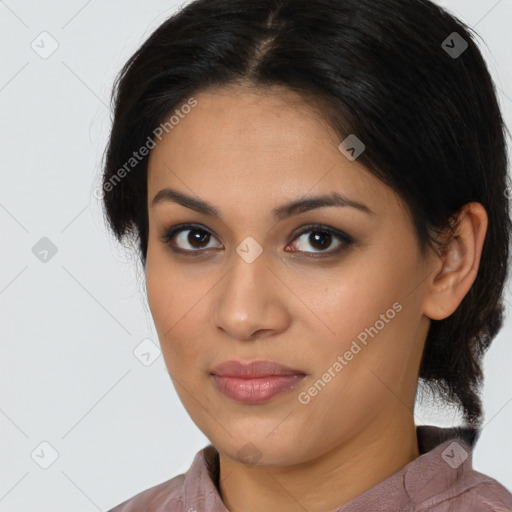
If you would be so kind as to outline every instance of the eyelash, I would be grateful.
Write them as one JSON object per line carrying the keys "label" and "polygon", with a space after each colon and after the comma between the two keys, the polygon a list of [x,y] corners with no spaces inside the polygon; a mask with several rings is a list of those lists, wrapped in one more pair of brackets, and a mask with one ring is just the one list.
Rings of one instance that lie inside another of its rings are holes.
{"label": "eyelash", "polygon": [[[341,243],[336,249],[329,251],[310,252],[304,251],[290,251],[293,252],[303,252],[311,258],[316,258],[336,255],[344,250],[353,243],[353,239],[346,234],[336,229],[320,224],[313,224],[306,226],[298,233],[293,237],[292,242],[296,240],[306,233],[317,232],[326,233],[332,237],[338,238]],[[204,227],[198,224],[192,224],[182,224],[172,227],[160,238],[162,242],[168,245],[173,252],[194,257],[201,256],[205,249],[188,250],[175,247],[173,244],[174,237],[179,233],[185,231],[196,231],[203,232],[215,237],[213,233]]]}

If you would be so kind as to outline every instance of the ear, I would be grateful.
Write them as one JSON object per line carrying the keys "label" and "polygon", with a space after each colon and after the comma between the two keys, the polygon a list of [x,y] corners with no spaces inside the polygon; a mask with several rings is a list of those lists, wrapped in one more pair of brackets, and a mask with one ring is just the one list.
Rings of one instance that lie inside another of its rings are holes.
{"label": "ear", "polygon": [[[473,284],[477,274],[488,224],[488,217],[484,207],[479,202],[471,202],[463,206],[457,215],[459,224],[455,234],[446,242],[441,255],[437,255],[434,259],[432,277],[429,282],[423,305],[423,313],[432,320],[441,320],[450,316],[457,308]],[[436,265],[440,269],[435,269]]]}

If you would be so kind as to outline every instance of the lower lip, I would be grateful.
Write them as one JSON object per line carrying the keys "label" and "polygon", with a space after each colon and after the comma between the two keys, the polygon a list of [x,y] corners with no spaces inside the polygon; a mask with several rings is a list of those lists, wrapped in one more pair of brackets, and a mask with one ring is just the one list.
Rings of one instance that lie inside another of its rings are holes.
{"label": "lower lip", "polygon": [[226,396],[238,402],[249,404],[257,404],[266,402],[276,396],[292,388],[306,376],[305,375],[277,375],[246,379],[245,378],[227,377],[212,375],[217,389]]}

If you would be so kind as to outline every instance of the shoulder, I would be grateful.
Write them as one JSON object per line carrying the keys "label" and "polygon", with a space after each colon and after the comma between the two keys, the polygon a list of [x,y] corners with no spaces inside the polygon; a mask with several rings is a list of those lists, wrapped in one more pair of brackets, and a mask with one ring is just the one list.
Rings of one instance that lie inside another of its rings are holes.
{"label": "shoulder", "polygon": [[460,479],[457,484],[444,493],[431,503],[424,503],[417,510],[420,512],[424,510],[440,511],[451,510],[464,510],[464,512],[512,512],[512,493],[503,485],[496,480],[484,474],[471,470]]}
{"label": "shoulder", "polygon": [[135,495],[107,512],[148,512],[156,510],[159,507],[166,504],[174,504],[173,511],[178,512],[182,510],[181,506],[183,502],[182,490],[185,477],[185,474],[181,474],[166,481],[145,490]]}
{"label": "shoulder", "polygon": [[185,503],[191,503],[201,494],[213,495],[214,500],[216,490],[213,478],[218,478],[214,474],[218,464],[218,452],[211,444],[197,452],[189,469],[185,472],[139,493],[111,509],[107,512],[154,512],[158,510],[171,510],[175,512],[187,512]]}

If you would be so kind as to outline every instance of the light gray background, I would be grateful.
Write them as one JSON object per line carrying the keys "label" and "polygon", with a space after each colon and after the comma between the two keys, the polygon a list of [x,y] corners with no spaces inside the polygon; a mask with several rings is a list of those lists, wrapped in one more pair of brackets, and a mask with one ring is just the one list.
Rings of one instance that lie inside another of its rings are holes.
{"label": "light gray background", "polygon": [[[133,1],[107,0],[45,2],[0,0],[0,42],[2,49],[0,84],[1,131],[0,188],[1,261],[0,272],[1,349],[0,358],[0,512],[85,512],[108,509],[139,492],[187,470],[196,452],[208,443],[179,402],[161,356],[146,366],[132,353],[144,339],[153,340],[157,357],[158,341],[143,292],[143,277],[137,272],[136,261],[119,248],[106,231],[100,205],[92,191],[98,186],[101,159],[110,124],[109,99],[113,78],[124,63],[157,26],[177,8],[177,2],[158,0]],[[512,442],[509,435],[512,423],[512,383],[509,377],[512,357],[510,315],[485,360],[486,385],[484,395],[486,425],[474,454],[474,466],[512,489]],[[500,91],[500,99],[508,126],[512,128],[512,0],[448,0],[439,2],[477,30],[487,44],[481,46]],[[418,408],[417,423],[447,425],[458,421],[448,410]],[[56,254],[43,263],[31,250],[45,236],[58,248]],[[39,46],[39,52],[51,49],[52,38],[59,44],[57,50],[44,60],[30,45]],[[59,456],[46,470],[40,466],[50,464],[53,448]]]}

